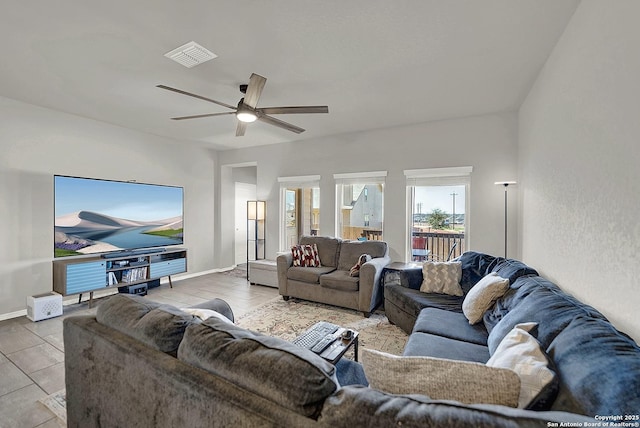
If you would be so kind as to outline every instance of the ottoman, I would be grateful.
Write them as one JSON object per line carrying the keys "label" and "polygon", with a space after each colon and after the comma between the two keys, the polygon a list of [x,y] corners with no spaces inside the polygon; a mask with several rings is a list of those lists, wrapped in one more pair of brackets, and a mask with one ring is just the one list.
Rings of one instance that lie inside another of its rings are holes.
{"label": "ottoman", "polygon": [[249,261],[248,267],[249,271],[249,282],[252,284],[258,284],[278,288],[277,262],[273,260],[257,260],[253,261]]}

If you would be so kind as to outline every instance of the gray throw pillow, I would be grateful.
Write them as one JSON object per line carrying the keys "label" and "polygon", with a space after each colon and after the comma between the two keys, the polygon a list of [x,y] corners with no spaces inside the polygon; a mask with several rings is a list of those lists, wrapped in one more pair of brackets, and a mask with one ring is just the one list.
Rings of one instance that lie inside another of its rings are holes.
{"label": "gray throw pillow", "polygon": [[178,351],[178,358],[187,363],[215,374],[237,385],[305,416],[316,418],[319,414],[324,400],[338,388],[334,366],[312,352],[278,338],[262,335],[214,318],[209,318],[201,324],[193,324],[188,327]]}

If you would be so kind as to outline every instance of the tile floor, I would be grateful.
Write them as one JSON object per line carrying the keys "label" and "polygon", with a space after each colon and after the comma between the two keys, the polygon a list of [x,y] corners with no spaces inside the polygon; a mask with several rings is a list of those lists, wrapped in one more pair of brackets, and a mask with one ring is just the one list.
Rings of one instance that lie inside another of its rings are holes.
{"label": "tile floor", "polygon": [[[90,309],[87,302],[65,306],[63,316],[33,323],[25,317],[15,318],[10,320],[0,321],[0,428],[44,428],[65,426],[44,406],[38,402],[39,399],[64,388],[64,351],[62,321],[66,316],[90,314],[94,314],[97,300]],[[168,284],[149,290],[148,299],[181,307],[200,303],[217,297],[223,299],[229,303],[237,317],[278,296],[278,289],[250,284],[244,278],[220,273],[215,273],[174,282],[174,288],[170,288]]]}

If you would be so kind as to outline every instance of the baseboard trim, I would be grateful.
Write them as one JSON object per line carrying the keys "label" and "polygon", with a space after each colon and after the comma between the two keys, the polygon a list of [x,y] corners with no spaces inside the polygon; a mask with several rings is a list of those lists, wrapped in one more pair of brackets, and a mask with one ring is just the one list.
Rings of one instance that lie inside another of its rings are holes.
{"label": "baseboard trim", "polygon": [[[193,278],[213,273],[219,273],[234,269],[236,265],[230,266],[232,267],[219,268],[203,271],[172,276],[172,281],[177,282],[181,280]],[[27,315],[27,309],[25,309],[13,312],[2,314],[0,314],[0,321],[16,318]],[[94,291],[94,298],[99,298],[104,297],[118,293],[117,287],[113,289],[109,289]],[[78,295],[63,297],[63,306],[73,305],[78,303]],[[168,277],[161,277],[161,284],[169,284]],[[89,293],[83,293],[88,299]]]}
{"label": "baseboard trim", "polygon": [[26,308],[23,310],[4,314],[0,314],[0,321],[2,321],[27,315],[27,311]]}

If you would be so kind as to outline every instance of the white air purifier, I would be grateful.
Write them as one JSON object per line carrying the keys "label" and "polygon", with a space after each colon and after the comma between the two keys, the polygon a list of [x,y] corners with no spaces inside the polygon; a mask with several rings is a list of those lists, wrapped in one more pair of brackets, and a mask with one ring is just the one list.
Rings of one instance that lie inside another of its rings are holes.
{"label": "white air purifier", "polygon": [[63,308],[62,295],[53,292],[41,294],[27,297],[27,318],[34,322],[59,316],[63,314]]}

